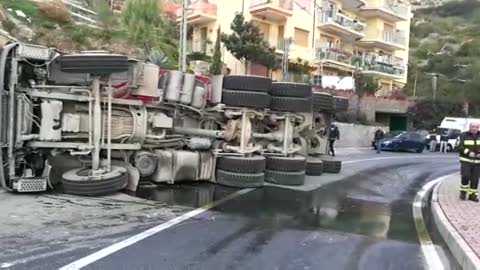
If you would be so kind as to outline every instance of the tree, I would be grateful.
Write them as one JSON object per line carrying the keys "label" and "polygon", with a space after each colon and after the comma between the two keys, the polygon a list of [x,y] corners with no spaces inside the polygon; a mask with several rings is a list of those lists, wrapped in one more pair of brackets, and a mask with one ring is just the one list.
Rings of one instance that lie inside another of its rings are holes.
{"label": "tree", "polygon": [[465,113],[463,110],[463,104],[459,102],[453,102],[445,100],[441,100],[437,101],[434,106],[431,99],[425,99],[414,103],[416,104],[408,108],[408,113],[413,115],[412,119],[413,121],[413,126],[418,129],[425,129],[430,130],[437,127],[442,120],[445,116],[461,117],[465,117]]}
{"label": "tree", "polygon": [[232,34],[228,35],[223,33],[221,39],[228,51],[232,53],[233,56],[244,64],[246,74],[248,70],[248,64],[251,62],[255,62],[271,60],[261,54],[269,51],[269,46],[267,42],[263,40],[263,36],[259,29],[251,22],[246,22],[242,14],[236,14],[231,24]]}
{"label": "tree", "polygon": [[279,63],[277,57],[276,58],[275,48],[267,47],[263,52],[259,54],[258,58],[255,62],[264,66],[267,68],[267,72],[266,77],[271,77],[270,75],[270,71],[273,71],[279,68]]}
{"label": "tree", "polygon": [[370,75],[366,75],[359,72],[355,74],[355,91],[359,97],[370,94],[375,94],[380,88],[380,86],[378,82],[374,77]]}
{"label": "tree", "polygon": [[221,60],[222,55],[221,54],[221,31],[220,26],[217,30],[217,36],[214,49],[214,53],[212,59],[212,64],[210,68],[210,73],[213,75],[220,75],[222,71],[222,66],[223,64]]}

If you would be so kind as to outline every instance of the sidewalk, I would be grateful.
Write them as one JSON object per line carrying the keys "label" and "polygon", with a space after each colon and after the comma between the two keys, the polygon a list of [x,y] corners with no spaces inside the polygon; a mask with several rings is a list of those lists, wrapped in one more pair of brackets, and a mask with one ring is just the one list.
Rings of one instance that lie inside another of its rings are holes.
{"label": "sidewalk", "polygon": [[442,236],[449,247],[452,253],[462,267],[462,269],[475,270],[480,269],[480,203],[476,203],[469,201],[461,201],[459,198],[459,175],[455,175],[446,179],[434,188],[432,200],[432,210],[435,222]]}

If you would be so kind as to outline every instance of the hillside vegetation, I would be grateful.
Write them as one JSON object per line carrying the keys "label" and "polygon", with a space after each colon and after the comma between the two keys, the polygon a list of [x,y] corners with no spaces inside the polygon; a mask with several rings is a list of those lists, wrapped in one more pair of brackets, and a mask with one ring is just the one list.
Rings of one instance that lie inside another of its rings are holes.
{"label": "hillside vegetation", "polygon": [[99,0],[76,0],[76,4],[81,4],[97,14],[91,18],[96,20],[95,27],[85,24],[78,24],[68,11],[68,6],[59,0],[0,0],[0,28],[15,38],[21,41],[34,43],[57,48],[64,51],[105,50],[117,53],[122,53],[145,59],[149,54],[161,51],[166,55],[165,68],[175,68],[177,56],[177,45],[178,35],[174,19],[162,15],[161,8],[161,1],[153,0],[128,0],[124,11],[120,14],[114,14],[107,5],[107,1]]}
{"label": "hillside vegetation", "polygon": [[480,104],[480,2],[475,0],[460,1],[450,2],[440,7],[417,11],[412,22],[410,45],[409,79],[406,90],[409,95],[413,95],[416,81],[416,96],[432,98],[432,74],[438,74],[438,93],[437,97],[439,102],[469,102],[469,115],[480,115],[480,106],[475,104]]}

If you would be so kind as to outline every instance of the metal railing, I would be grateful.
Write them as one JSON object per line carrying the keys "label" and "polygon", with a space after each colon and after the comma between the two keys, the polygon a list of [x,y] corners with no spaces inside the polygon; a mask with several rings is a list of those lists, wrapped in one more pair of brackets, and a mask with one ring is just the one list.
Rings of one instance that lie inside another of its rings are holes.
{"label": "metal railing", "polygon": [[370,71],[375,71],[379,72],[393,75],[398,76],[403,76],[406,70],[406,66],[403,64],[403,60],[398,58],[394,58],[388,55],[371,54],[367,54],[363,56],[358,55],[354,57],[360,57],[360,66],[363,70]]}
{"label": "metal railing", "polygon": [[[206,14],[212,16],[216,16],[217,14],[217,5],[213,3],[205,2],[201,0],[194,0],[196,1],[192,1],[188,4],[186,14],[187,12],[187,16],[190,16],[196,14]],[[180,15],[182,14],[177,14]]]}
{"label": "metal railing", "polygon": [[402,46],[406,46],[406,36],[404,31],[396,30],[394,31],[377,31],[377,39],[382,41],[385,42]]}
{"label": "metal railing", "polygon": [[334,23],[335,23],[345,28],[364,34],[366,29],[366,25],[363,23],[342,13],[338,13],[338,11],[336,10],[327,10],[329,11],[317,10],[319,11],[317,24]]}
{"label": "metal railing", "polygon": [[93,27],[97,27],[97,13],[84,7],[78,5],[70,1],[66,0],[62,0],[63,3],[68,7],[70,15],[74,21],[81,23],[86,24]]}
{"label": "metal railing", "polygon": [[404,17],[407,18],[409,14],[408,15],[409,10],[408,6],[404,4],[398,4],[393,2],[395,1],[391,0],[383,0],[380,6],[377,7],[380,8],[381,8],[386,10],[398,16]]}
{"label": "metal railing", "polygon": [[294,0],[251,0],[250,3],[250,8],[254,8],[263,5],[271,5],[278,8],[288,10],[293,10]]}
{"label": "metal railing", "polygon": [[188,40],[187,43],[187,52],[200,52],[206,54],[211,54],[211,51],[213,47],[208,41],[200,41],[194,40],[196,41],[190,40]]}
{"label": "metal railing", "polygon": [[352,53],[340,48],[322,47],[320,47],[316,49],[316,59],[319,60],[330,60],[350,65],[352,64]]}

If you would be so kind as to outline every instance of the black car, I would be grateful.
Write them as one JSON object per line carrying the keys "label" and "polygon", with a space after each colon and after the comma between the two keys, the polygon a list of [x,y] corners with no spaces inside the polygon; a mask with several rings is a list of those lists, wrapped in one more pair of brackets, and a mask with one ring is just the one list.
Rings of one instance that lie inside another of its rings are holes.
{"label": "black car", "polygon": [[384,139],[381,143],[381,149],[387,151],[396,151],[394,152],[403,151],[414,151],[418,153],[422,153],[425,148],[425,140],[420,134],[413,132],[402,132],[397,135],[393,137]]}
{"label": "black car", "polygon": [[[390,139],[404,132],[405,131],[393,131],[385,133],[384,138],[384,140]],[[375,138],[373,138],[371,144],[372,148],[374,148],[376,150]]]}

